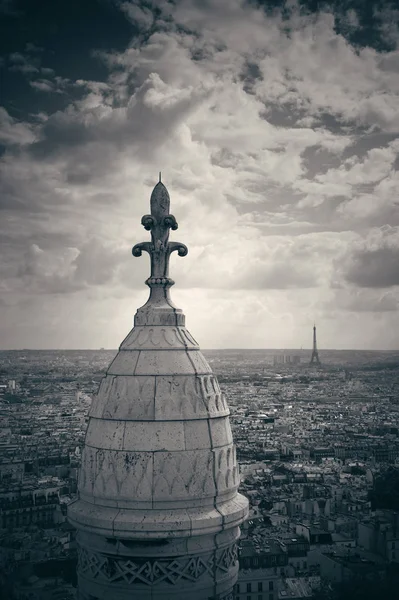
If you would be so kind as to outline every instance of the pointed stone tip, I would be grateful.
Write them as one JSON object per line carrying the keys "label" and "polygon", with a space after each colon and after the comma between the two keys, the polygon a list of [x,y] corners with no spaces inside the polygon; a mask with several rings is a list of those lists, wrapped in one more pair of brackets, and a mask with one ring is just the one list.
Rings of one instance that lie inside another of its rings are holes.
{"label": "pointed stone tip", "polygon": [[154,211],[156,212],[160,211],[164,214],[169,214],[170,199],[168,191],[164,184],[160,180],[155,186],[152,192],[150,202],[152,214],[156,214],[152,212]]}
{"label": "pointed stone tip", "polygon": [[161,182],[163,181],[158,181],[158,182],[153,189],[152,195],[164,192],[162,193],[168,193],[166,186]]}

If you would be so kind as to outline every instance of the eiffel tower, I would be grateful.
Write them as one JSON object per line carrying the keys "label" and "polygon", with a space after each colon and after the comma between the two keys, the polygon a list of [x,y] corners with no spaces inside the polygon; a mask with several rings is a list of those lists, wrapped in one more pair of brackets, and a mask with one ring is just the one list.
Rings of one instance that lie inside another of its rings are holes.
{"label": "eiffel tower", "polygon": [[318,354],[316,336],[316,327],[314,323],[313,330],[313,348],[311,357],[310,361],[310,365],[314,364],[321,365],[321,363]]}

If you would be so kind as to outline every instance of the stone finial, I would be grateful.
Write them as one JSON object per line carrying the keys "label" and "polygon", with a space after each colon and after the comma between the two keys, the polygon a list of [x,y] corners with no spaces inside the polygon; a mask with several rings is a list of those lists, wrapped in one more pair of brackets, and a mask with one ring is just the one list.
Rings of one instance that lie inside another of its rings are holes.
{"label": "stone finial", "polygon": [[169,214],[170,204],[170,198],[167,189],[161,181],[161,175],[160,173],[159,181],[153,190],[150,202],[151,214],[142,216],[141,222],[145,229],[151,232],[151,242],[143,242],[135,245],[132,250],[133,256],[140,257],[143,250],[149,253],[151,261],[151,273],[146,283],[150,288],[159,287],[167,288],[174,284],[173,280],[169,278],[169,259],[170,255],[173,251],[177,251],[180,256],[186,256],[188,252],[187,248],[184,244],[176,242],[169,242],[169,229],[176,230],[178,227],[177,221],[173,215]]}

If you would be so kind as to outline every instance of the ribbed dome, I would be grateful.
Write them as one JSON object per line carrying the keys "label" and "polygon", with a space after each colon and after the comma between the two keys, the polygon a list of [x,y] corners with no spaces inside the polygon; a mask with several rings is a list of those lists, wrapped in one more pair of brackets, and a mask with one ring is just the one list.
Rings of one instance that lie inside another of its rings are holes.
{"label": "ribbed dome", "polygon": [[[238,568],[236,554],[232,549],[239,534],[238,525],[247,517],[248,501],[237,493],[239,477],[229,420],[229,410],[216,378],[200,350],[198,344],[185,327],[185,316],[171,303],[168,290],[174,282],[167,277],[169,253],[176,249],[182,256],[188,252],[184,245],[168,242],[169,227],[177,228],[177,223],[169,211],[169,194],[162,183],[158,183],[151,196],[151,214],[142,218],[143,225],[152,231],[152,243],[139,244],[132,251],[138,257],[143,249],[151,254],[151,276],[146,282],[152,290],[148,302],[136,312],[134,327],[122,343],[101,384],[90,411],[78,487],[78,500],[69,507],[68,518],[80,531],[81,579],[86,574],[95,548],[119,556],[163,556],[166,550],[163,546],[132,550],[132,541],[176,539],[174,544],[168,546],[168,557],[200,554],[202,561],[227,561],[222,583],[227,578],[230,586],[232,577]],[[212,585],[216,585],[217,574],[216,569]],[[164,276],[159,277],[160,264]],[[142,589],[139,597],[147,597]]]}
{"label": "ribbed dome", "polygon": [[[172,537],[180,528],[180,535],[192,535],[192,523],[181,511],[205,509],[207,522],[197,526],[209,528],[213,512],[217,528],[220,524],[222,504],[235,498],[239,481],[235,453],[228,416],[229,412],[217,381],[194,339],[184,327],[159,325],[135,327],[125,340],[101,383],[98,395],[92,405],[83,454],[79,490],[80,501],[93,505],[94,511],[90,526],[106,528],[102,507],[125,509],[112,519],[107,535],[116,534],[125,537],[140,537],[141,533],[137,526],[137,510],[146,512],[146,532],[150,522],[154,522],[153,536],[165,535],[163,530],[159,531],[159,511],[174,509],[178,512],[167,515],[167,523],[173,521]],[[241,510],[235,518],[242,519]]]}

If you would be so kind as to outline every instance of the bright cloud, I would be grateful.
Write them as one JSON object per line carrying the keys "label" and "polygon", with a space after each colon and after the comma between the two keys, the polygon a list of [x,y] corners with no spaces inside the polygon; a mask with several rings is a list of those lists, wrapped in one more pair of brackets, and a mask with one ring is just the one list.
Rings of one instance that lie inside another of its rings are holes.
{"label": "bright cloud", "polygon": [[[345,33],[361,28],[359,16],[353,9],[343,15],[341,33],[337,33],[335,16],[326,9],[317,13],[300,11],[294,1],[285,17],[280,10],[268,11],[242,0],[180,0],[174,3],[155,0],[143,3],[127,1],[116,3],[133,27],[131,43],[122,51],[92,51],[107,74],[102,81],[55,74],[33,46],[8,56],[8,68],[22,72],[32,89],[42,97],[63,96],[63,106],[19,119],[0,107],[0,142],[5,146],[1,162],[2,257],[0,295],[7,315],[2,332],[3,346],[39,344],[39,330],[46,346],[116,346],[130,325],[132,313],[145,296],[142,285],[148,274],[148,260],[131,258],[130,246],[149,237],[140,224],[141,215],[148,212],[149,196],[161,169],[180,228],[172,237],[189,245],[189,257],[172,259],[172,274],[178,285],[172,292],[187,313],[189,329],[203,331],[203,347],[243,346],[248,347],[306,345],[314,318],[325,328],[324,344],[333,347],[363,346],[382,345],[376,336],[378,319],[384,319],[388,348],[398,344],[389,333],[398,320],[398,152],[399,56],[394,29],[389,28],[392,50],[382,51],[369,46],[355,47]],[[71,311],[89,315],[83,331],[71,332]],[[17,316],[28,310],[34,313],[36,326]],[[39,312],[42,305],[48,306],[49,321]],[[380,13],[378,27],[384,27],[384,13]]]}

